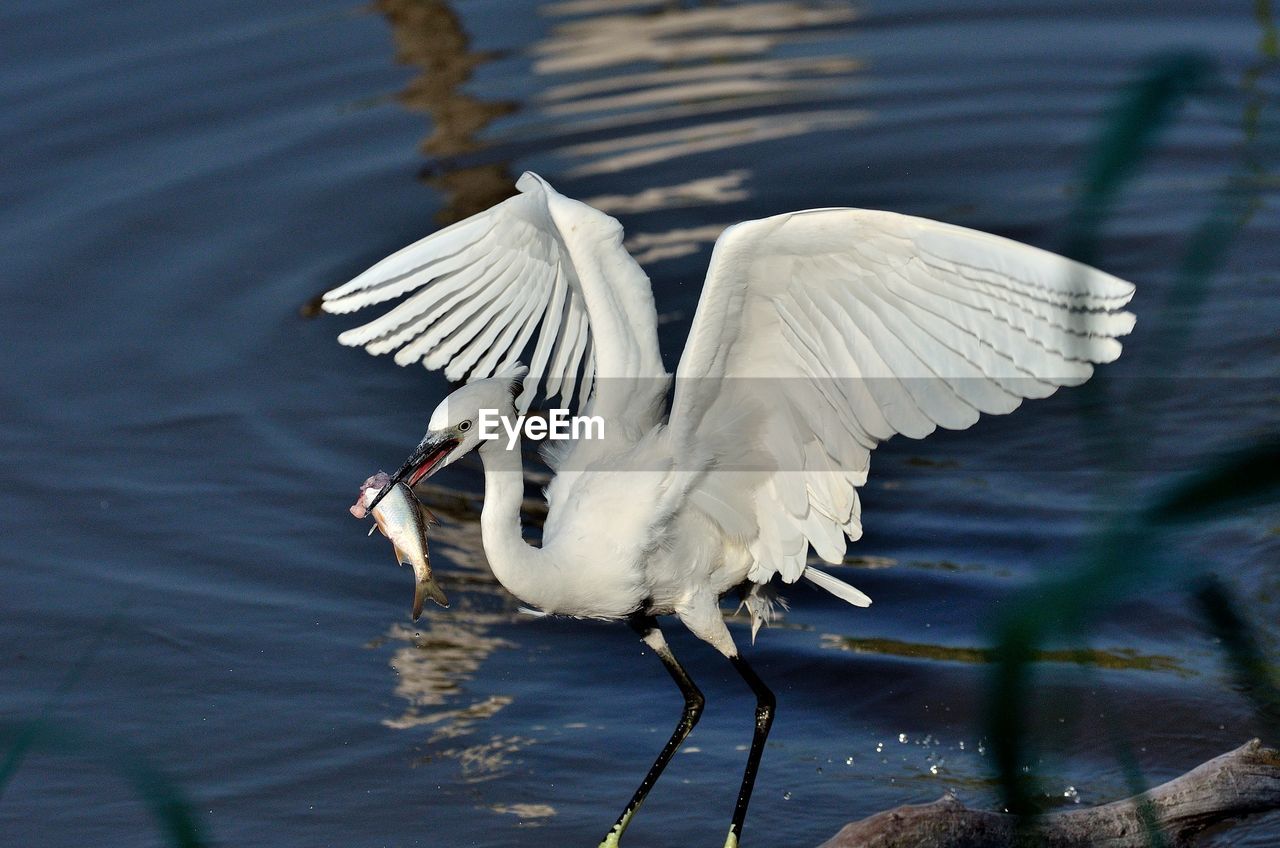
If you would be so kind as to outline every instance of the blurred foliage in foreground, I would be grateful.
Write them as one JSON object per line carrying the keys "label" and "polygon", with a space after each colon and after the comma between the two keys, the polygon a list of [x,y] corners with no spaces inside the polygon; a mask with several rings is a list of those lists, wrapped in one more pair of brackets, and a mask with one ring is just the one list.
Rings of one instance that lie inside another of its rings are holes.
{"label": "blurred foliage in foreground", "polygon": [[[1274,501],[1280,493],[1280,434],[1269,434],[1252,445],[1203,459],[1200,469],[1144,498],[1119,472],[1104,504],[1107,518],[1086,545],[1080,561],[1064,576],[1054,575],[1018,597],[999,620],[987,715],[988,733],[1007,810],[1023,816],[1029,841],[1034,843],[1035,817],[1045,798],[1028,763],[1035,761],[1028,717],[1034,700],[1033,659],[1049,640],[1084,644],[1087,625],[1110,609],[1157,587],[1184,587],[1192,593],[1209,632],[1218,640],[1238,689],[1249,700],[1272,744],[1280,739],[1280,691],[1254,631],[1225,583],[1211,574],[1212,563],[1183,561],[1171,552],[1179,532]],[[1121,98],[1099,136],[1082,175],[1080,196],[1067,225],[1064,254],[1095,265],[1100,234],[1114,201],[1188,98],[1214,98],[1222,86],[1208,60],[1194,54],[1178,54],[1157,59]],[[1276,37],[1263,3],[1259,16],[1264,25],[1263,58],[1245,77],[1244,149],[1238,166],[1213,197],[1208,215],[1190,235],[1174,280],[1159,308],[1143,317],[1155,330],[1149,347],[1161,357],[1151,368],[1171,377],[1188,355],[1187,340],[1215,273],[1258,205],[1262,185],[1260,138],[1261,98],[1254,91],[1260,75],[1276,66]],[[1085,386],[1081,413],[1100,467],[1142,467],[1142,437],[1155,431],[1151,417],[1175,381],[1159,379],[1121,423],[1108,420],[1109,399],[1115,400],[1104,372]],[[1110,726],[1110,742],[1134,795],[1148,788],[1124,739]],[[1154,847],[1165,843],[1148,816],[1147,839]]]}
{"label": "blurred foliage in foreground", "polygon": [[175,848],[205,848],[207,844],[192,805],[174,780],[167,776],[134,747],[117,742],[107,736],[56,718],[54,714],[63,699],[79,682],[96,660],[99,649],[110,640],[122,622],[127,603],[115,610],[101,629],[99,636],[69,669],[36,717],[26,720],[0,720],[0,750],[5,751],[0,763],[0,800],[27,755],[31,753],[55,754],[86,759],[123,778],[143,802],[171,846]]}

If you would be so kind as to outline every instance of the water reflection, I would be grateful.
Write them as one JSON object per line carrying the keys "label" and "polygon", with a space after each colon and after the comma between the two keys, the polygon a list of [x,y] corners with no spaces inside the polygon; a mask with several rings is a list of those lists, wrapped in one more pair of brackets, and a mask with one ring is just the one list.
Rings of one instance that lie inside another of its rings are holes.
{"label": "water reflection", "polygon": [[510,643],[485,635],[486,623],[464,613],[438,613],[422,621],[426,624],[419,630],[398,624],[392,626],[387,637],[407,644],[395,650],[389,664],[399,677],[394,693],[409,703],[399,717],[383,720],[387,726],[402,729],[426,725],[442,725],[436,730],[441,737],[457,736],[477,721],[489,717],[510,702],[509,698],[495,696],[465,708],[438,712],[424,712],[424,708],[440,706],[450,697],[458,694],[461,683],[471,678],[484,660],[498,647],[511,647]]}
{"label": "water reflection", "polygon": [[752,172],[745,169],[737,169],[724,174],[705,177],[674,185],[645,188],[634,194],[618,194],[600,195],[586,199],[587,203],[598,209],[613,214],[635,214],[673,208],[723,204],[745,200],[749,194],[744,185]]}
{"label": "water reflection", "polygon": [[[431,119],[432,132],[422,141],[422,151],[433,157],[453,157],[479,148],[478,134],[493,121],[517,109],[512,101],[484,101],[462,90],[478,66],[492,59],[492,54],[473,51],[458,14],[444,0],[376,0],[375,6],[392,28],[398,62],[419,67],[421,71],[398,96],[400,101],[408,110],[428,113]],[[436,222],[444,226],[483,210],[515,193],[511,178],[504,163],[487,162],[468,167],[456,167],[428,174],[426,181],[446,197],[446,206],[436,215]]]}
{"label": "water reflection", "polygon": [[[644,62],[670,63],[743,59],[767,54],[806,29],[846,23],[854,19],[857,13],[847,7],[829,6],[823,7],[786,0],[745,5],[712,3],[685,5],[667,2],[635,3],[629,8],[613,2],[586,2],[574,0],[545,4],[543,14],[560,17],[581,16],[556,26],[551,37],[535,46],[535,69],[540,75],[597,69]],[[722,76],[742,79],[746,85],[751,75],[731,69]]]}
{"label": "water reflection", "polygon": [[[991,648],[950,646],[912,642],[883,638],[862,638],[823,634],[821,648],[842,650],[848,652],[943,662],[986,664],[994,661],[994,652]],[[1068,648],[1064,649],[1038,649],[1032,655],[1032,662],[1068,664],[1113,670],[1133,670],[1171,673],[1183,677],[1191,676],[1195,673],[1183,665],[1176,657],[1154,654],[1143,654],[1131,648],[1116,648],[1109,650],[1093,648]]]}
{"label": "water reflection", "polygon": [[[478,521],[482,495],[432,483],[417,487],[418,496],[440,520],[431,532],[431,552],[449,565],[442,577],[455,604],[446,610],[435,610],[413,625],[395,623],[375,645],[395,644],[388,662],[396,676],[395,694],[405,702],[399,714],[385,718],[382,723],[389,728],[427,733],[424,743],[427,752],[416,761],[421,764],[443,758],[457,761],[464,781],[477,783],[504,775],[514,754],[537,741],[527,737],[483,734],[484,723],[513,702],[514,695],[499,693],[477,696],[468,693],[466,685],[495,650],[515,648],[515,644],[491,633],[496,626],[507,624],[522,616],[513,600],[495,581],[484,558]],[[538,527],[546,508],[531,501],[523,519],[528,527]],[[509,811],[524,820],[548,816],[554,813],[513,807]]]}
{"label": "water reflection", "polygon": [[676,129],[631,135],[574,145],[560,150],[561,154],[580,163],[570,167],[566,173],[572,177],[614,173],[667,162],[696,154],[713,152],[757,142],[774,140],[826,130],[844,129],[864,122],[869,115],[862,110],[847,109],[775,115],[763,115],[724,121],[700,123]]}
{"label": "water reflection", "polygon": [[[462,90],[475,72],[495,55],[472,50],[459,14],[442,0],[377,0],[376,6],[394,30],[398,60],[423,70],[399,96],[406,108],[429,114],[432,128],[422,147],[430,157],[425,180],[446,196],[436,223],[447,224],[486,208],[513,193],[512,159],[544,153],[564,163],[547,175],[564,179],[626,172],[631,194],[590,198],[591,203],[613,214],[636,214],[682,207],[712,208],[748,199],[751,169],[738,167],[674,184],[648,185],[648,175],[671,169],[656,167],[763,142],[855,126],[868,118],[868,112],[854,106],[856,79],[864,63],[822,43],[855,23],[858,14],[848,7],[783,0],[746,4],[656,2],[652,0],[568,0],[543,4],[538,14],[553,21],[549,34],[529,49],[530,71],[546,83],[528,102],[485,101]],[[628,246],[643,264],[689,255],[713,241],[733,218],[667,231],[631,231]],[[494,127],[494,120],[519,112],[508,121]]]}
{"label": "water reflection", "polygon": [[498,804],[490,807],[494,812],[513,815],[519,817],[521,826],[536,826],[542,822],[538,821],[556,815],[556,809],[548,804],[519,803],[517,804]]}

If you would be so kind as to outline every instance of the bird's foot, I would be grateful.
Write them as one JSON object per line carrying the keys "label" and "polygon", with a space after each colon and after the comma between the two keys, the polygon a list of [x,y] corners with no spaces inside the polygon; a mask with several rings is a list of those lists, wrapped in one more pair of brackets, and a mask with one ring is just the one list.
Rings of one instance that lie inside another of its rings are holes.
{"label": "bird's foot", "polygon": [[624,812],[618,821],[611,829],[599,846],[599,848],[619,848],[621,838],[635,812],[635,807],[630,806]]}
{"label": "bird's foot", "polygon": [[619,822],[613,827],[600,844],[598,848],[619,848],[621,836],[625,826],[623,822]]}

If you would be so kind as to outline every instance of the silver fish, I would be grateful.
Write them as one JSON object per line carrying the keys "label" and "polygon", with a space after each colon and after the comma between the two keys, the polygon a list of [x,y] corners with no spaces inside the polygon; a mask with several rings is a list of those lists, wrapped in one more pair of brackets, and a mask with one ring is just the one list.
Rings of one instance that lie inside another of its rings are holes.
{"label": "silver fish", "polygon": [[[426,598],[430,598],[443,607],[448,607],[447,597],[433,578],[430,566],[427,533],[428,524],[434,523],[434,516],[419,502],[406,485],[398,482],[372,511],[378,530],[391,541],[398,563],[412,565],[415,576],[415,594],[412,616],[415,621],[420,617]],[[391,480],[388,474],[380,472],[365,481],[361,488],[359,497],[349,511],[359,519],[369,515],[368,505]]]}

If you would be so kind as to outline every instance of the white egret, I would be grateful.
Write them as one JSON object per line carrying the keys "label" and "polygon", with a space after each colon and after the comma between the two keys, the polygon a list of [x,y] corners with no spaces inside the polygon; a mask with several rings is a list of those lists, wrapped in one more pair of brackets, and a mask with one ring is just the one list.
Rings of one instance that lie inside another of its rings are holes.
{"label": "white egret", "polygon": [[[771,581],[807,580],[856,607],[871,603],[858,589],[808,564],[808,549],[836,564],[861,532],[858,488],[865,483],[872,448],[895,433],[919,439],[938,427],[966,429],[983,413],[1008,414],[1022,402],[1089,379],[1094,364],[1115,360],[1135,318],[1123,309],[1135,290],[1127,282],[1051,253],[977,231],[882,211],[833,208],[790,213],[731,226],[719,237],[673,387],[658,348],[655,307],[647,276],[625,250],[617,220],[558,193],[533,172],[518,181],[518,195],[403,249],[324,297],[326,311],[344,313],[406,295],[404,301],[374,321],[340,335],[341,343],[443,371],[451,380],[471,379],[435,408],[426,435],[394,478],[413,485],[478,447],[484,467],[483,548],[497,580],[522,602],[545,613],[628,621],[660,658],[686,698],[680,723],[601,846],[616,846],[631,818],[703,710],[704,697],[671,653],[655,617],[670,614],[729,659],[757,697],[756,725],[726,844],[737,846],[774,708],[774,696],[741,656],[718,606],[722,596],[737,589],[752,619],[752,638],[772,613]],[[519,526],[524,477],[520,452],[500,440],[482,441],[476,425],[484,409],[513,416],[539,394],[572,404],[576,388],[578,409],[608,422],[605,440],[583,440],[554,449],[541,546],[526,543]],[[516,362],[532,346],[528,371]]]}

